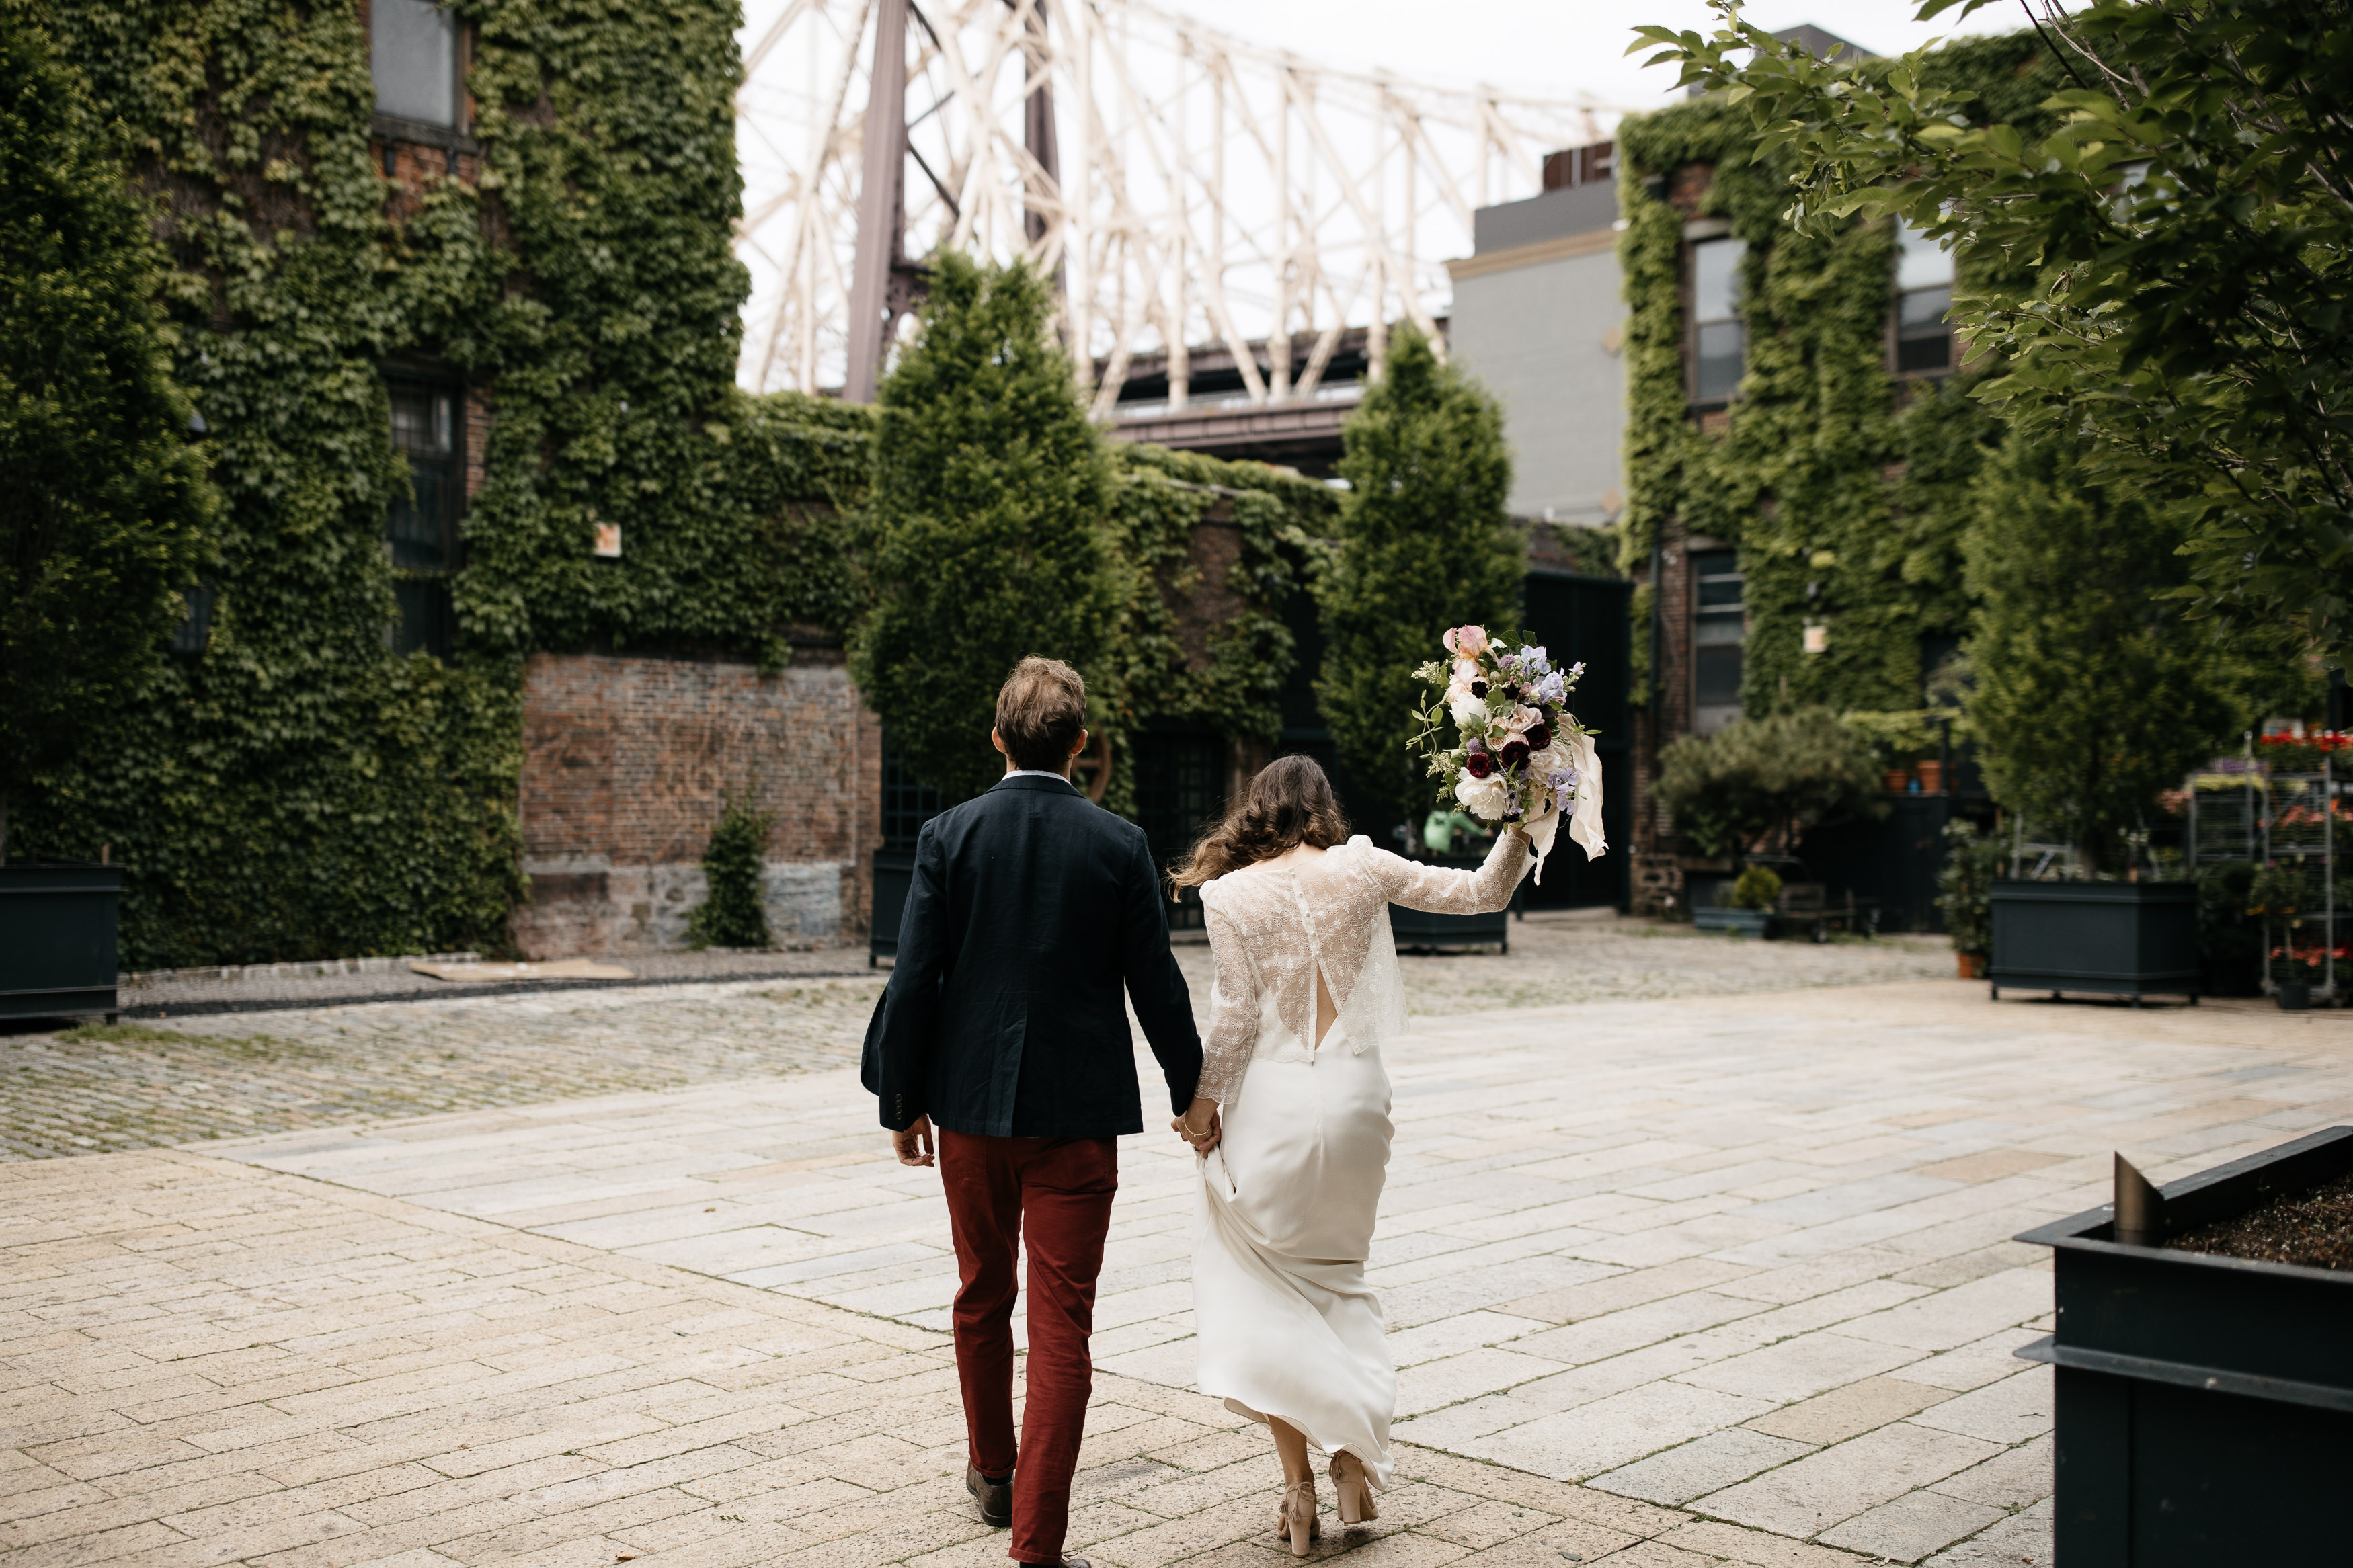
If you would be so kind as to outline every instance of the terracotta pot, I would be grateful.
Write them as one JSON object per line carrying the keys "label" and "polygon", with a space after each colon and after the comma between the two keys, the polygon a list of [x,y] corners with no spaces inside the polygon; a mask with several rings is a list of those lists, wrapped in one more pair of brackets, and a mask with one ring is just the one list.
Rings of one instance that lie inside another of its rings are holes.
{"label": "terracotta pot", "polygon": [[1982,954],[1956,952],[1957,977],[1964,980],[1983,978],[1985,960]]}
{"label": "terracotta pot", "polygon": [[1918,763],[1918,772],[1923,792],[1928,794],[1939,794],[1943,792],[1944,784],[1941,761],[1928,760]]}
{"label": "terracotta pot", "polygon": [[1909,781],[1909,773],[1903,769],[1891,769],[1885,773],[1883,783],[1888,793],[1900,795],[1907,792]]}

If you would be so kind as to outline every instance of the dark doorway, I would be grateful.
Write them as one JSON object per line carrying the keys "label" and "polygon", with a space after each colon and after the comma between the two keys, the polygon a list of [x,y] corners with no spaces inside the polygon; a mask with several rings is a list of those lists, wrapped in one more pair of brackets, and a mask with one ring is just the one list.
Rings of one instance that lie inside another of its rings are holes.
{"label": "dark doorway", "polygon": [[1595,745],[1602,764],[1603,823],[1610,851],[1592,863],[1563,833],[1547,860],[1543,883],[1526,889],[1530,908],[1627,907],[1632,772],[1630,637],[1631,584],[1629,580],[1537,574],[1526,577],[1524,588],[1525,627],[1531,639],[1544,647],[1556,668],[1582,662],[1586,671],[1570,697],[1570,709],[1580,724],[1596,731]]}

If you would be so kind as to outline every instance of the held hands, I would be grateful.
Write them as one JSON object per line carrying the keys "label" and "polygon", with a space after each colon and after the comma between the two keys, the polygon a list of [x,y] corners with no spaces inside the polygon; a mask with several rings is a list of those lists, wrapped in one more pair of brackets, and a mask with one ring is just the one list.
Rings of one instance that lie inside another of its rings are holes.
{"label": "held hands", "polygon": [[890,1136],[894,1153],[903,1166],[932,1167],[934,1163],[935,1136],[926,1115],[920,1116],[906,1129],[892,1132]]}
{"label": "held hands", "polygon": [[1217,1100],[1205,1097],[1197,1097],[1185,1115],[1172,1120],[1171,1128],[1192,1147],[1197,1155],[1204,1157],[1217,1146],[1221,1137],[1221,1122]]}

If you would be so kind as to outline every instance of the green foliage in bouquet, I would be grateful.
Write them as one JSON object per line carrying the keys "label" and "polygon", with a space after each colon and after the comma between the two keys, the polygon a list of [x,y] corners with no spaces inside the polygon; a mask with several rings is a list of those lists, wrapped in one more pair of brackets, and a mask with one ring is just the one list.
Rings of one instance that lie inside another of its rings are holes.
{"label": "green foliage in bouquet", "polygon": [[171,333],[152,301],[161,258],[79,81],[58,59],[50,37],[17,0],[0,0],[0,466],[9,494],[0,511],[0,859],[5,859],[9,803],[38,773],[65,762],[90,733],[91,716],[139,698],[159,671],[164,645],[206,553],[217,500],[187,432],[191,405],[170,377]]}
{"label": "green foliage in bouquet", "polygon": [[2000,874],[2005,855],[1998,837],[1981,833],[1975,823],[1961,818],[1947,823],[1943,832],[1947,847],[1946,860],[1937,876],[1937,903],[1956,952],[1989,955],[1991,929],[1990,899],[1992,885]]}
{"label": "green foliage in bouquet", "polygon": [[1747,866],[1734,879],[1730,898],[1731,906],[1737,909],[1755,910],[1771,910],[1779,898],[1783,884],[1778,873],[1766,866]]}
{"label": "green foliage in bouquet", "polygon": [[1790,850],[1809,828],[1862,816],[1883,816],[1888,808],[1880,796],[1878,773],[1869,742],[1828,710],[1813,707],[1757,720],[1739,720],[1709,736],[1683,736],[1662,751],[1658,800],[1672,816],[1676,831],[1706,856],[1741,855],[1762,840],[1777,849]]}
{"label": "green foliage in bouquet", "polygon": [[1046,331],[1052,306],[1050,282],[1023,264],[989,268],[950,248],[937,258],[920,336],[882,385],[871,505],[860,544],[874,602],[850,637],[850,671],[916,777],[957,800],[980,792],[1001,772],[1002,763],[986,745],[998,688],[1015,663],[1031,654],[1066,660],[1086,675],[1096,708],[1121,707],[1108,660],[1121,591],[1105,521],[1111,500],[1112,466],[1076,393],[1071,363]]}
{"label": "green foliage in bouquet", "polygon": [[748,798],[729,797],[700,863],[706,876],[706,900],[689,914],[689,936],[692,947],[766,948],[773,942],[761,894],[766,842],[775,821],[774,815],[754,810]]}
{"label": "green foliage in bouquet", "polygon": [[1504,511],[1512,471],[1498,405],[1453,365],[1440,362],[1420,334],[1405,329],[1391,337],[1388,370],[1344,424],[1340,475],[1348,481],[1336,522],[1337,559],[1320,582],[1319,605],[1327,647],[1315,691],[1342,759],[1374,799],[1401,818],[1419,816],[1433,797],[1424,769],[1408,749],[1427,703],[1418,668],[1455,624],[1503,626],[1515,622],[1524,568],[1522,545]]}
{"label": "green foliage in bouquet", "polygon": [[[2068,452],[2020,434],[1990,459],[1977,489],[1978,512],[1964,544],[1968,584],[1978,602],[1968,649],[1976,683],[1968,711],[1991,794],[2007,807],[2023,811],[2044,837],[2071,834],[2091,870],[2121,869],[2129,852],[2126,836],[2159,813],[2158,797],[2237,728],[2266,674],[2208,628],[2185,624],[2166,593],[2188,580],[2181,523],[2130,489],[2088,486]],[[2284,649],[2274,669],[2292,668]]]}

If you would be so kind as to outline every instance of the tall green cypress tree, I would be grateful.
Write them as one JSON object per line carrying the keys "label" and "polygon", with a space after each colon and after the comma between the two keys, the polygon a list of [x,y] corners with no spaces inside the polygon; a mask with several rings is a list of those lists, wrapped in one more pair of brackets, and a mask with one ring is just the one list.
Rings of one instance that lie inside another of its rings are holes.
{"label": "tall green cypress tree", "polygon": [[2288,644],[2183,618],[2174,591],[2190,579],[2180,548],[2187,531],[2165,509],[2133,493],[2087,483],[2074,453],[2034,435],[2015,431],[1984,469],[1964,548],[1968,586],[1978,604],[1967,648],[1975,687],[1967,708],[1994,799],[2024,814],[2037,837],[2074,840],[2090,869],[2123,869],[2126,834],[2158,816],[2158,797],[2203,758],[2228,747],[2258,706],[2277,700],[2295,707],[2311,674]]}
{"label": "tall green cypress tree", "polygon": [[0,0],[0,468],[8,492],[0,504],[0,858],[5,858],[7,798],[66,759],[95,714],[134,698],[156,667],[199,563],[215,502],[200,455],[187,441],[190,404],[169,376],[166,331],[153,305],[157,258],[143,213],[105,143],[83,86],[58,58],[37,13],[24,0]]}
{"label": "tall green cypress tree", "polygon": [[1405,749],[1428,695],[1413,670],[1442,652],[1439,638],[1451,626],[1477,623],[1502,638],[1517,633],[1524,548],[1505,512],[1512,472],[1500,410],[1493,398],[1437,356],[1419,333],[1406,329],[1391,339],[1387,374],[1345,424],[1341,475],[1350,483],[1338,513],[1338,558],[1318,590],[1327,649],[1316,690],[1341,759],[1373,801],[1403,816],[1422,810],[1435,795],[1422,767]]}
{"label": "tall green cypress tree", "polygon": [[1085,419],[1068,358],[1048,336],[1051,287],[1025,265],[987,268],[957,252],[944,251],[935,263],[920,336],[881,388],[874,479],[861,552],[875,602],[851,637],[850,668],[866,702],[890,730],[896,750],[915,776],[958,799],[984,790],[1003,766],[987,743],[997,688],[1015,663],[1029,654],[1060,658],[1080,668],[1101,698],[1116,604],[1115,567],[1105,532],[1111,474],[1101,437]]}

